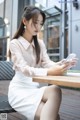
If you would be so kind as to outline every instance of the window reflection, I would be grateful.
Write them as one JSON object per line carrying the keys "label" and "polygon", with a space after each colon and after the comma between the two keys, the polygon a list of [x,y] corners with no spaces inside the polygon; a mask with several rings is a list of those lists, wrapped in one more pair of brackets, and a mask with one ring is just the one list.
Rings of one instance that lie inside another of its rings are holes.
{"label": "window reflection", "polygon": [[53,61],[59,61],[59,45],[60,47],[59,42],[59,26],[52,26],[54,25],[48,27],[48,53],[50,57]]}
{"label": "window reflection", "polygon": [[48,28],[48,50],[50,48],[54,48],[59,47],[59,26],[51,26],[49,27]]}
{"label": "window reflection", "polygon": [[35,5],[36,3],[37,7],[39,6],[40,7],[41,6],[45,8],[49,7],[53,7],[55,5],[59,8],[61,8],[61,4],[60,4],[59,0],[35,0]]}
{"label": "window reflection", "polygon": [[11,0],[2,0],[4,1],[0,0],[0,60],[6,60],[7,49],[8,43],[8,39],[10,36],[10,23],[11,19],[10,21],[11,17]]}

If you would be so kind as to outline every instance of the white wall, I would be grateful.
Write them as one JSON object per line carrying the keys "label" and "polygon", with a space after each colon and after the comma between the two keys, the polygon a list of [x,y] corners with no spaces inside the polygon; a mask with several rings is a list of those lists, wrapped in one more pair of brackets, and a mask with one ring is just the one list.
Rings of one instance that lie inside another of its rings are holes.
{"label": "white wall", "polygon": [[70,43],[70,48],[71,46],[70,52],[76,53],[78,58],[79,58],[78,63],[76,67],[73,69],[79,69],[80,71],[80,1],[78,0],[79,4],[79,9],[75,9],[77,8],[73,7],[73,4],[70,5],[70,7],[69,11],[70,9],[69,13],[70,12],[69,16],[70,14],[69,18],[70,16],[69,23],[70,23],[69,26],[69,37],[70,35],[69,39]]}

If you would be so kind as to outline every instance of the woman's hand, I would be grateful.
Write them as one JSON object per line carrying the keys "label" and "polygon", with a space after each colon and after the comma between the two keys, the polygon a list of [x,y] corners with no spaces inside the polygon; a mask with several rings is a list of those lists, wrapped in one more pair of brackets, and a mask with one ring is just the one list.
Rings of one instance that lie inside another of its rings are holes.
{"label": "woman's hand", "polygon": [[58,65],[60,64],[55,64],[52,68],[48,69],[48,71],[47,75],[52,75],[50,76],[55,75],[63,75],[67,70],[69,66],[69,63],[67,62],[63,64]]}
{"label": "woman's hand", "polygon": [[78,59],[79,58],[72,58],[74,59],[70,60],[70,64],[69,68],[73,68],[72,67],[76,66]]}
{"label": "woman's hand", "polygon": [[75,58],[69,60],[63,59],[55,64],[61,65],[67,63],[69,63],[68,69],[72,68],[72,67],[76,66],[78,60],[79,59],[75,57]]}
{"label": "woman's hand", "polygon": [[[76,56],[74,57],[67,57],[66,59],[62,59],[62,60],[54,64],[54,66],[48,70],[48,75],[62,75],[69,69],[75,66],[76,66],[78,59]],[[69,56],[71,56],[70,54]]]}
{"label": "woman's hand", "polygon": [[57,64],[60,64],[58,65],[63,64],[66,62],[69,62],[70,66],[68,67],[70,68],[76,65],[78,60],[78,59],[75,53],[72,53],[68,55],[66,59],[62,59],[61,61],[57,62]]}

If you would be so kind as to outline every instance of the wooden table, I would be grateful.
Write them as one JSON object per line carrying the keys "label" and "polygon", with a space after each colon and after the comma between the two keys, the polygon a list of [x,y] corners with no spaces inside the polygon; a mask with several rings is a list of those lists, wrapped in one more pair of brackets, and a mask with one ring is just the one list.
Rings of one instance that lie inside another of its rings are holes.
{"label": "wooden table", "polygon": [[33,81],[36,82],[44,83],[53,84],[60,86],[72,87],[76,88],[80,88],[80,77],[78,76],[44,76],[40,77],[33,77]]}

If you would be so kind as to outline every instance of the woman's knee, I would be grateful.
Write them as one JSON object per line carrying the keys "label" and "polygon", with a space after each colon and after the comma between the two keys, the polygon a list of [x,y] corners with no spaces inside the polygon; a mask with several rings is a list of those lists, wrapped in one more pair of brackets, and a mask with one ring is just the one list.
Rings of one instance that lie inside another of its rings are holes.
{"label": "woman's knee", "polygon": [[57,95],[60,97],[62,97],[62,93],[60,87],[56,86],[57,85],[52,85],[51,88],[51,96],[54,95],[52,96]]}
{"label": "woman's knee", "polygon": [[54,95],[58,96],[60,99],[62,97],[62,93],[60,87],[59,87],[55,85],[51,85],[47,87],[44,93],[42,100],[45,102],[52,97],[54,98]]}
{"label": "woman's knee", "polygon": [[51,87],[51,91],[52,93],[56,93],[61,95],[62,94],[61,89],[61,88],[56,85],[52,85]]}

